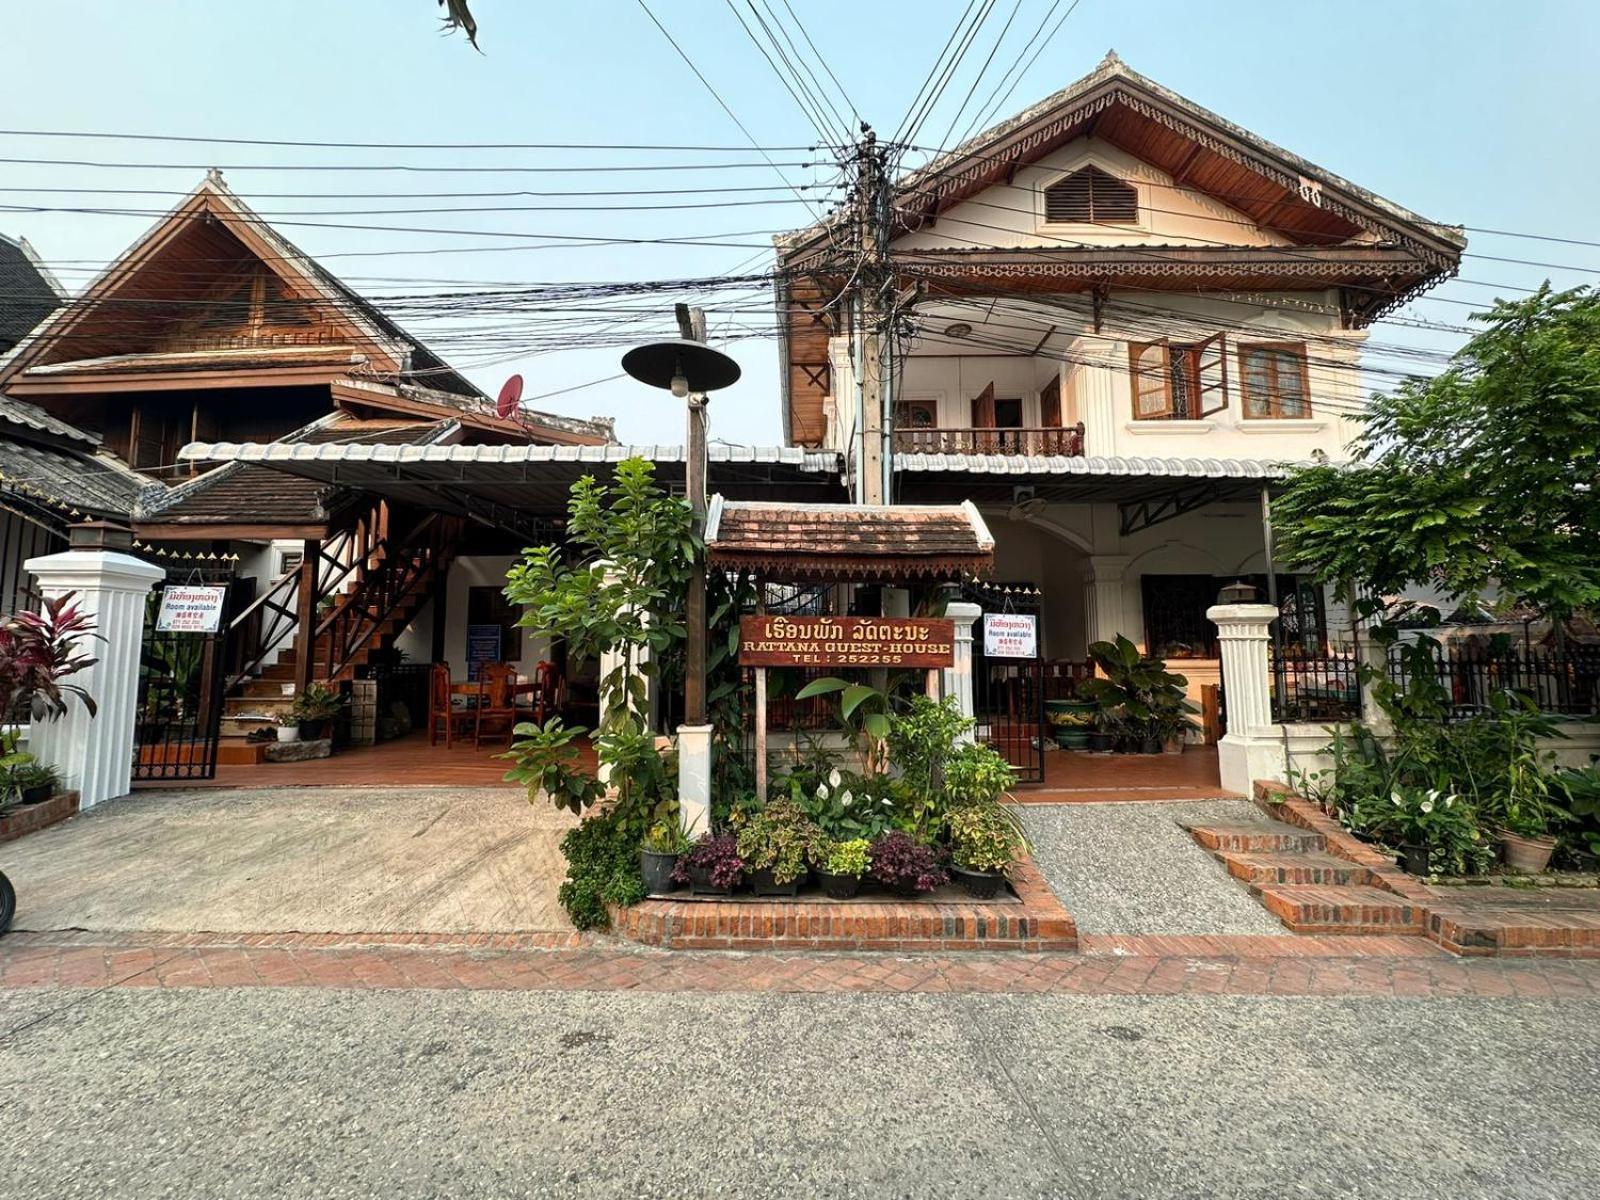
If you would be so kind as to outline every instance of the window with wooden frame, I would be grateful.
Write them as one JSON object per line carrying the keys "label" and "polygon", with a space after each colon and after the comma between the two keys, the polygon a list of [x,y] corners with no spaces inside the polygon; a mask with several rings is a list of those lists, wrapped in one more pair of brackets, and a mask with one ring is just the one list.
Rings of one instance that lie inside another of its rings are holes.
{"label": "window with wooden frame", "polygon": [[1086,166],[1044,189],[1045,222],[1052,224],[1136,224],[1139,219],[1138,188],[1094,166]]}
{"label": "window with wooden frame", "polygon": [[1306,349],[1304,343],[1249,343],[1238,346],[1244,417],[1254,419],[1290,419],[1309,418],[1312,414],[1308,377]]}
{"label": "window with wooden frame", "polygon": [[1205,418],[1227,409],[1227,367],[1223,336],[1218,334],[1197,343],[1174,344],[1167,340],[1129,344],[1134,418],[1140,420],[1196,420]]}

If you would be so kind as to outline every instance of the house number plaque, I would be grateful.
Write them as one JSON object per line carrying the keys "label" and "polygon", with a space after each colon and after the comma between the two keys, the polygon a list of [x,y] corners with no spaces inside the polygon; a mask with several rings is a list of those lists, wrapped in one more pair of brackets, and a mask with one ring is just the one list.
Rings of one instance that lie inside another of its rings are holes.
{"label": "house number plaque", "polygon": [[772,616],[746,616],[741,619],[739,661],[745,666],[839,666],[931,668],[952,667],[954,656],[954,622],[947,618],[803,617]]}

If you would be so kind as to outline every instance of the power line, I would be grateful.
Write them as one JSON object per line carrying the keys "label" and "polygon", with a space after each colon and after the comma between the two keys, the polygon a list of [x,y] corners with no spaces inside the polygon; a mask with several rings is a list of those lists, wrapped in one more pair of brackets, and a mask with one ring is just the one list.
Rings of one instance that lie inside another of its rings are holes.
{"label": "power line", "polygon": [[941,144],[948,144],[961,117],[966,109],[1005,38],[1021,8],[1022,0],[1016,0],[1012,10],[984,61],[975,75],[965,96],[953,115],[949,126]]}
{"label": "power line", "polygon": [[[442,142],[426,143],[329,141],[239,138],[232,137],[80,131],[9,130],[0,129],[0,136],[167,142],[203,144],[345,149],[477,150],[618,150],[652,152],[711,152],[746,153],[750,146],[601,143],[496,143]],[[782,152],[811,150],[809,146],[768,146],[756,148]]]}
{"label": "power line", "polygon": [[[759,149],[757,140],[732,109],[723,99],[651,10],[645,0],[636,0],[640,7],[686,65],[750,142]],[[766,152],[762,151],[762,156],[775,173],[787,183],[788,179]],[[796,190],[796,197],[806,202],[800,192]]]}
{"label": "power line", "polygon": [[675,171],[740,170],[823,165],[809,161],[773,161],[763,153],[762,162],[664,163],[619,165],[505,166],[451,166],[408,164],[281,164],[273,163],[235,164],[153,163],[37,158],[0,158],[0,163],[14,165],[64,166],[113,169],[205,171],[209,170],[342,172],[373,171],[454,174],[550,174],[621,173]]}

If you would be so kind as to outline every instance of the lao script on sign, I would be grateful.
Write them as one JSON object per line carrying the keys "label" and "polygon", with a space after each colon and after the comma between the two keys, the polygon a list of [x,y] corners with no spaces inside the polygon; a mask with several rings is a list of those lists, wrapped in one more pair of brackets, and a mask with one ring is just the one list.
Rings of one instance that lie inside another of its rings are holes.
{"label": "lao script on sign", "polygon": [[946,618],[805,617],[749,616],[741,618],[739,662],[748,666],[879,666],[917,668],[952,666],[954,656],[954,621]]}

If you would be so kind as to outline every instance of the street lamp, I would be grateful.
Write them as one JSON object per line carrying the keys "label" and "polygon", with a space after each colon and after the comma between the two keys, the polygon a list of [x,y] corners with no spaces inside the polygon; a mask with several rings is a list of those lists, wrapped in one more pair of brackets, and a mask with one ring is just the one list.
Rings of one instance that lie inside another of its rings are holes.
{"label": "street lamp", "polygon": [[[695,339],[681,338],[647,344],[628,351],[621,360],[624,371],[639,382],[668,391],[687,402],[686,489],[691,507],[693,528],[697,538],[703,536],[707,506],[708,455],[706,429],[707,393],[733,385],[742,373],[735,360]],[[711,751],[711,728],[707,722],[705,673],[707,631],[704,563],[698,556],[691,572],[686,606],[685,723],[679,729],[679,782],[680,820],[687,833],[709,830]]]}

